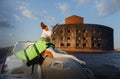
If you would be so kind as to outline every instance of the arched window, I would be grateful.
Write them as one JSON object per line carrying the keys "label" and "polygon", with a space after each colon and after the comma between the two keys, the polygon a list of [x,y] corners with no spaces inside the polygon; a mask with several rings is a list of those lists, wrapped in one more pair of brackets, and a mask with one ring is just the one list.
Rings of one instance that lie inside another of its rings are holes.
{"label": "arched window", "polygon": [[66,31],[69,33],[70,33],[70,30]]}
{"label": "arched window", "polygon": [[70,45],[70,43],[67,43],[68,48]]}
{"label": "arched window", "polygon": [[70,40],[70,37],[67,37],[67,40]]}
{"label": "arched window", "polygon": [[62,42],[61,44],[62,48],[64,45]]}
{"label": "arched window", "polygon": [[84,42],[83,47],[86,47],[86,43],[85,44]]}

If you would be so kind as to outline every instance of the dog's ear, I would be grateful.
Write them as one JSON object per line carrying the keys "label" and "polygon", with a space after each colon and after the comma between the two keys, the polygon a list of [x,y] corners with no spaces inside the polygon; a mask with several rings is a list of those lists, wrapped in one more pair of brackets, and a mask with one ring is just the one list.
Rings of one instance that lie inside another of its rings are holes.
{"label": "dog's ear", "polygon": [[42,25],[40,25],[42,29],[44,29],[49,26],[45,25],[42,21],[41,24]]}

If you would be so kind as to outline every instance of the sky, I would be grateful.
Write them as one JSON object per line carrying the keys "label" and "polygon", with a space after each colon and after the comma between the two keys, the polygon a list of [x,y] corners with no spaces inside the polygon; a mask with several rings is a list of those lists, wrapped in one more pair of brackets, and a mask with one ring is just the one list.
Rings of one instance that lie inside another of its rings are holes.
{"label": "sky", "polygon": [[104,25],[110,27],[114,29],[114,48],[120,48],[120,41],[119,43],[120,37],[119,38],[120,32],[120,0],[0,0],[0,47],[2,47],[9,46],[14,44],[18,41],[24,41],[28,40],[35,41],[39,39],[42,31],[40,27],[40,22],[44,22],[45,24],[49,26],[53,26],[57,24],[63,24],[65,23],[64,19],[72,15],[76,15],[79,16],[84,17],[84,23],[89,24],[97,24]]}

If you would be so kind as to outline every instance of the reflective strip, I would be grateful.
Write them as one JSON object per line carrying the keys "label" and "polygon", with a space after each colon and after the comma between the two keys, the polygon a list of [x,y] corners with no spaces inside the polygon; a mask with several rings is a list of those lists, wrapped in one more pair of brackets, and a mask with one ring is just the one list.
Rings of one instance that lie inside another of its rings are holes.
{"label": "reflective strip", "polygon": [[33,45],[35,50],[38,55],[39,55],[39,52],[36,45],[34,43]]}
{"label": "reflective strip", "polygon": [[25,57],[26,57],[28,61],[30,61],[26,51],[26,49],[24,49]]}
{"label": "reflective strip", "polygon": [[[27,56],[27,51],[26,50],[29,46],[25,49],[24,50],[25,56],[28,61],[30,61],[28,55]],[[36,45],[34,43],[33,45],[34,49],[39,56],[39,52]]]}

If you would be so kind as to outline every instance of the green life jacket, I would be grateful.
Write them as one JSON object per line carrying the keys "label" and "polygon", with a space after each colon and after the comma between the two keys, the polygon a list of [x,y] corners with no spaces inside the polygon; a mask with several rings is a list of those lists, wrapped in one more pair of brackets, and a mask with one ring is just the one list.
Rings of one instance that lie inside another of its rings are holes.
{"label": "green life jacket", "polygon": [[18,58],[28,62],[29,61],[30,61],[40,54],[44,51],[49,47],[52,47],[54,50],[55,47],[53,43],[52,45],[52,43],[48,41],[39,40],[33,44],[28,46],[28,47],[23,50],[20,51],[16,53],[16,55]]}

